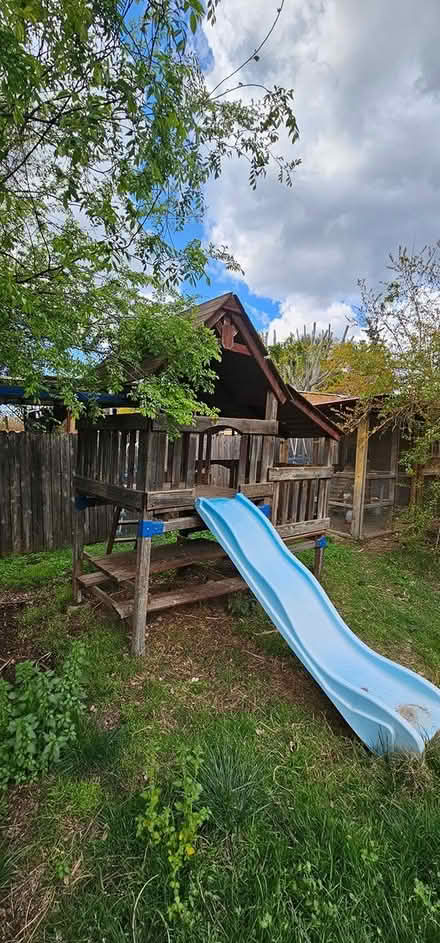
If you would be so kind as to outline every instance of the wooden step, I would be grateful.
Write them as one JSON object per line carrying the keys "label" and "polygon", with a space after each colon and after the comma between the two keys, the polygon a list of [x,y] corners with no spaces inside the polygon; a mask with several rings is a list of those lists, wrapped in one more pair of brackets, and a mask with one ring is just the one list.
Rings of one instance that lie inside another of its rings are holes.
{"label": "wooden step", "polygon": [[109,577],[102,572],[94,572],[90,573],[82,574],[77,578],[79,583],[86,588],[90,588],[91,587],[108,581]]}
{"label": "wooden step", "polygon": [[[227,556],[220,545],[211,540],[199,539],[180,543],[175,543],[163,546],[153,547],[151,557],[150,574],[158,573],[196,563],[202,563],[223,558]],[[132,551],[109,554],[100,558],[87,556],[89,560],[100,570],[118,583],[136,579],[136,553]]]}
{"label": "wooden step", "polygon": [[90,588],[94,596],[104,605],[111,610],[117,613],[120,617],[122,619],[126,618],[126,612],[127,602],[132,602],[126,600],[121,601],[114,598],[96,585],[92,585]]}
{"label": "wooden step", "polygon": [[[246,582],[239,577],[234,577],[222,580],[212,580],[200,585],[194,585],[185,588],[164,593],[151,594],[148,602],[148,614],[162,610],[222,596],[230,593],[248,590]],[[128,618],[132,613],[134,603],[130,600],[117,602],[114,606],[121,618]]]}

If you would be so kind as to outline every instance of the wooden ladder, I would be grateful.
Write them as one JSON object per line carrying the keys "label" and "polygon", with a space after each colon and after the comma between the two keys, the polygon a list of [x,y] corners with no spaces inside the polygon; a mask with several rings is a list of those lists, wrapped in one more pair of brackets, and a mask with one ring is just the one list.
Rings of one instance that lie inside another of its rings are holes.
{"label": "wooden ladder", "polygon": [[111,554],[115,543],[119,543],[134,542],[136,548],[137,536],[123,536],[117,537],[116,534],[119,527],[130,526],[138,526],[138,519],[123,520],[121,518],[122,506],[116,506],[114,511],[110,533],[107,545],[107,554]]}

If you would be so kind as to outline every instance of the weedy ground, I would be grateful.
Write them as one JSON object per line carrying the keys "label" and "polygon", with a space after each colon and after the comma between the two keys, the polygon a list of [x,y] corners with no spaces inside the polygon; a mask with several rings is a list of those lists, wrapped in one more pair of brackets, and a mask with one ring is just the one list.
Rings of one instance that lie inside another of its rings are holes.
{"label": "weedy ground", "polygon": [[[440,749],[434,740],[423,758],[376,758],[366,751],[301,666],[261,610],[248,596],[238,595],[226,602],[171,611],[150,621],[146,658],[131,658],[125,629],[91,603],[72,613],[69,584],[70,552],[61,551],[0,560],[0,667],[10,676],[18,659],[33,657],[43,665],[58,665],[80,635],[87,646],[87,708],[80,725],[78,740],[54,772],[37,784],[12,789],[1,799],[0,896],[0,940],[24,943],[169,943],[352,943],[438,943],[440,934]],[[440,565],[432,553],[374,552],[354,546],[332,544],[326,554],[324,587],[348,624],[368,644],[440,684]],[[137,834],[136,819],[145,809],[153,760],[159,797],[158,808],[178,817],[179,787],[175,785],[185,749],[203,751],[196,777],[202,789],[199,800],[211,813],[200,827],[190,857],[181,872],[179,894],[189,903],[190,919],[171,918],[168,911],[173,898],[166,847]]]}

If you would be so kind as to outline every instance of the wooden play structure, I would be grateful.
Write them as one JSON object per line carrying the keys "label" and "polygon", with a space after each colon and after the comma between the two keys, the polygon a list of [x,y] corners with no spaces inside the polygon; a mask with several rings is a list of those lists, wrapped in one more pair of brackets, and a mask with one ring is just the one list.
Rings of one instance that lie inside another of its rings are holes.
{"label": "wooden play structure", "polygon": [[[228,294],[199,306],[196,317],[217,332],[223,350],[216,387],[210,404],[222,413],[215,419],[200,416],[192,427],[182,427],[180,437],[171,441],[162,420],[149,421],[139,413],[108,415],[93,424],[83,420],[78,427],[77,467],[74,478],[75,508],[73,585],[75,602],[81,602],[81,594],[86,590],[123,619],[133,619],[132,651],[137,655],[145,652],[145,627],[148,613],[246,589],[246,585],[236,572],[227,578],[213,579],[165,592],[150,592],[150,575],[208,563],[226,557],[221,547],[212,540],[190,536],[206,527],[195,512],[194,503],[197,496],[232,496],[240,491],[258,504],[263,504],[278,532],[292,549],[315,546],[315,574],[320,575],[326,535],[329,526],[328,505],[333,468],[329,463],[330,443],[341,437],[336,425],[303,397],[285,386],[236,295]],[[88,507],[101,503],[113,505],[113,522],[105,557],[89,557],[95,568],[93,573],[82,573],[84,519]],[[293,435],[325,439],[322,465],[302,467],[290,466],[280,459],[280,443]],[[216,458],[215,440],[226,433],[240,438],[236,458]],[[222,488],[212,484],[213,470],[220,465],[227,471],[228,485]],[[177,531],[178,542],[154,544],[154,536]],[[135,540],[135,550],[118,552],[116,540]],[[116,538],[117,533],[136,522],[136,537]]]}

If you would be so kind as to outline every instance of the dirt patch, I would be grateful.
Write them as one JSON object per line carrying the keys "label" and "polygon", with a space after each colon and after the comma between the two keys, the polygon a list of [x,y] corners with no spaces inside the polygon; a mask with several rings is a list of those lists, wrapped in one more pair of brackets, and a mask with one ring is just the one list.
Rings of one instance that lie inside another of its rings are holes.
{"label": "dirt patch", "polygon": [[35,593],[21,593],[11,592],[0,594],[0,676],[9,680],[15,680],[15,665],[19,662],[29,659],[40,663],[42,667],[53,667],[53,658],[52,653],[47,651],[31,633],[27,633],[21,621],[21,615],[25,606],[42,601]]}
{"label": "dirt patch", "polygon": [[[203,707],[220,712],[238,710],[258,711],[272,700],[283,700],[306,707],[312,715],[324,714],[331,727],[348,735],[351,731],[335,708],[292,653],[281,656],[267,654],[252,640],[241,633],[234,618],[224,610],[224,602],[181,608],[167,612],[149,621],[145,665],[130,685],[130,691],[139,699],[140,687],[149,681],[169,682],[173,694],[173,682],[178,689],[179,698],[199,709]],[[173,726],[167,715],[168,708],[164,707],[164,726]]]}

